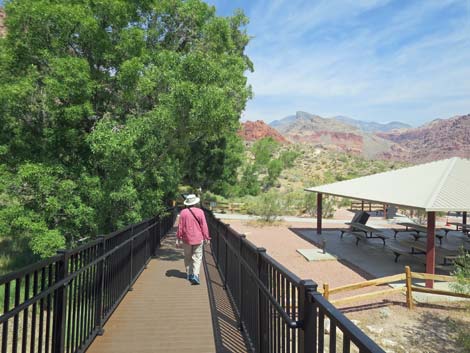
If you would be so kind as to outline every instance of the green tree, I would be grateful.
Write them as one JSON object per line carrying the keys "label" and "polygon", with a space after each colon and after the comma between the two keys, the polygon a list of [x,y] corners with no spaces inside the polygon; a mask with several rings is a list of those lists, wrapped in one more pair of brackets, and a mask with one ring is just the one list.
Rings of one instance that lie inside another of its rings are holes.
{"label": "green tree", "polygon": [[186,182],[191,185],[200,187],[204,190],[210,190],[215,193],[220,195],[227,196],[233,193],[234,187],[237,183],[237,170],[241,165],[243,160],[244,148],[243,143],[237,135],[229,135],[210,141],[203,141],[197,142],[191,145],[191,158],[187,159],[183,170],[187,171]]}
{"label": "green tree", "polygon": [[267,168],[267,167],[275,152],[279,148],[279,143],[271,137],[267,137],[259,140],[254,143],[251,150],[255,158],[255,166],[260,169]]}
{"label": "green tree", "polygon": [[283,162],[279,159],[273,159],[268,163],[267,168],[267,173],[268,173],[265,179],[264,180],[264,184],[266,188],[268,188],[274,186],[281,173],[283,169]]}
{"label": "green tree", "polygon": [[239,164],[236,153],[232,152],[241,112],[252,94],[244,73],[253,67],[244,51],[249,39],[245,29],[248,20],[240,11],[229,17],[218,17],[214,8],[199,0],[128,1],[124,0],[84,1],[15,0],[6,3],[8,36],[0,41],[0,169],[5,178],[0,200],[11,213],[24,214],[23,225],[14,229],[7,224],[7,214],[0,219],[4,236],[9,237],[23,232],[25,237],[37,237],[34,242],[27,242],[33,252],[42,256],[47,255],[40,247],[53,251],[66,244],[70,246],[80,237],[104,232],[161,212],[181,181],[186,179],[197,184],[206,179],[208,187],[225,190],[234,180],[233,175]]}

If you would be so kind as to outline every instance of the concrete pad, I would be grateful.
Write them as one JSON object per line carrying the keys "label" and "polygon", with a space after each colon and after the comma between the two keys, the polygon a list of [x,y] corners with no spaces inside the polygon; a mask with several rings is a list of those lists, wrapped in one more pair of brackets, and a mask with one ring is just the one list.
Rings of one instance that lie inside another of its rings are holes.
{"label": "concrete pad", "polygon": [[334,255],[327,253],[323,253],[323,249],[297,249],[296,251],[306,258],[307,261],[320,261],[337,260],[337,259]]}

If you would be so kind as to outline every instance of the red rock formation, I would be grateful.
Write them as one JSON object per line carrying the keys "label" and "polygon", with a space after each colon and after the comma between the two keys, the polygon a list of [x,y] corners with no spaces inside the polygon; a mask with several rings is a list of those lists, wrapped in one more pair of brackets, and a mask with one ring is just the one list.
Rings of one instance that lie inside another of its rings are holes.
{"label": "red rock formation", "polygon": [[268,125],[262,121],[258,120],[254,122],[249,121],[242,123],[242,128],[239,132],[239,136],[240,136],[246,141],[255,141],[263,138],[270,137],[277,141],[281,143],[289,143],[278,131],[272,128]]}
{"label": "red rock formation", "polygon": [[418,128],[395,132],[376,134],[381,137],[397,143],[402,147],[409,151],[408,161],[413,162],[425,162],[458,156],[456,157],[470,158],[470,115],[453,117],[449,119],[439,119]]}
{"label": "red rock formation", "polygon": [[2,37],[6,34],[6,30],[5,23],[4,25],[6,15],[3,9],[3,8],[0,7],[0,37]]}

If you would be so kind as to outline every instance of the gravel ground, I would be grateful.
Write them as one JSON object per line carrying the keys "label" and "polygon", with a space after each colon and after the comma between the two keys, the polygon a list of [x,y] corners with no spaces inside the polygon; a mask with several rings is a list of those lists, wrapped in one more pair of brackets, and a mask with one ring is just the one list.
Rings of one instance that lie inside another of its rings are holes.
{"label": "gravel ground", "polygon": [[[461,304],[446,304],[421,305],[412,310],[406,308],[404,295],[396,294],[340,308],[351,319],[357,320],[357,325],[388,352],[402,353],[407,352],[419,353],[442,352],[466,352],[457,339],[456,325],[468,327],[470,322],[470,313],[468,307]],[[237,220],[231,219],[224,221],[239,232],[246,235],[248,240],[257,246],[266,248],[270,255],[302,279],[313,279],[322,288],[324,282],[328,282],[331,288],[363,281],[372,278],[365,269],[360,269],[342,260],[316,261],[309,262],[295,250],[303,248],[316,248],[312,244],[301,238],[289,229],[290,224],[286,222],[280,222],[273,226],[259,226],[255,221]],[[366,288],[336,296],[332,299],[388,288],[383,286]],[[295,228],[314,228],[312,222],[299,223],[295,222]],[[338,228],[338,224],[332,223],[326,223],[324,228]]]}

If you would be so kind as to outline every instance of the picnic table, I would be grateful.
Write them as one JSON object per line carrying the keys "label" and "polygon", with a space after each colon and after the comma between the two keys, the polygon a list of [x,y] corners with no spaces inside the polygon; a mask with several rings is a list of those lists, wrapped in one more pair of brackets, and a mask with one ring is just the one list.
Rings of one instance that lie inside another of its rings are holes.
{"label": "picnic table", "polygon": [[462,232],[467,233],[467,235],[470,231],[470,226],[469,224],[465,224],[460,222],[450,222],[447,224],[451,225],[455,225],[457,231],[462,230]]}
{"label": "picnic table", "polygon": [[[397,242],[402,246],[406,248],[407,247],[411,249],[411,255],[426,254],[427,252],[427,245],[423,243],[418,241],[405,240],[401,240]],[[440,247],[435,249],[437,255],[443,259],[443,264],[446,265],[448,261],[454,261],[459,255],[458,251],[454,251]],[[394,251],[396,257],[394,262],[397,262],[399,256],[403,254],[403,252],[398,250],[397,248],[393,249],[392,247],[392,251]]]}
{"label": "picnic table", "polygon": [[[361,223],[353,222],[349,222],[345,224],[350,225],[350,229],[346,230],[341,230],[341,239],[345,233],[349,233],[355,236],[357,240],[356,246],[360,240],[365,239],[370,239],[377,238],[382,240],[385,246],[385,241],[387,238],[383,232],[375,228],[365,225]],[[365,233],[365,238],[360,232]]]}
{"label": "picnic table", "polygon": [[[409,222],[398,222],[397,225],[405,226],[405,230],[401,229],[393,229],[394,233],[394,238],[396,239],[397,234],[400,232],[406,232],[410,231],[416,233],[414,234],[410,234],[417,240],[421,238],[427,236],[425,235],[421,235],[421,233],[427,234],[427,227],[415,223]],[[436,233],[435,232],[435,236],[439,239],[440,245],[442,245],[442,240],[444,237],[443,235]],[[447,229],[439,229],[445,231],[445,235],[447,236],[447,233],[451,230]]]}

